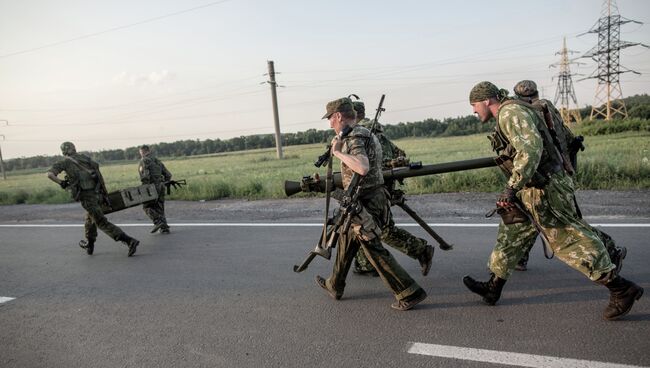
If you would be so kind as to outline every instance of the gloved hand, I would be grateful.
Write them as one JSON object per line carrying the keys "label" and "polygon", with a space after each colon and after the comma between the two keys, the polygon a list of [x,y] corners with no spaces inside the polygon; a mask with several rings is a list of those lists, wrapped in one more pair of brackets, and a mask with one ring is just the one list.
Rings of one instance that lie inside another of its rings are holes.
{"label": "gloved hand", "polygon": [[62,189],[66,189],[70,184],[69,180],[64,180],[59,183],[59,185],[60,185]]}
{"label": "gloved hand", "polygon": [[516,193],[518,191],[511,187],[506,187],[502,193],[498,195],[496,203],[497,207],[508,208],[514,206],[517,200]]}

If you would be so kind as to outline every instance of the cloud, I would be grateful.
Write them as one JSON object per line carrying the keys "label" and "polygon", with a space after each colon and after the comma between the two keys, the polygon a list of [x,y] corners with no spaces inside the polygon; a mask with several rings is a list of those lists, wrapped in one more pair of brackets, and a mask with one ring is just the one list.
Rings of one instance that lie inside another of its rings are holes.
{"label": "cloud", "polygon": [[113,77],[113,83],[122,84],[130,86],[154,86],[163,85],[166,83],[175,79],[175,73],[165,70],[160,71],[154,71],[147,73],[140,73],[122,72]]}

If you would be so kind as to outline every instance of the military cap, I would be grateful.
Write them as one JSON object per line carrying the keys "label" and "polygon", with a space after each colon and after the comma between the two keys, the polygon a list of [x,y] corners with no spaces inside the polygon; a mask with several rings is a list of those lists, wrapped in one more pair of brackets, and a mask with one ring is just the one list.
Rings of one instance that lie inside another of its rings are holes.
{"label": "military cap", "polygon": [[517,96],[522,97],[530,97],[538,94],[537,86],[535,82],[530,80],[523,80],[519,82],[514,86],[514,91]]}
{"label": "military cap", "polygon": [[141,150],[145,151],[149,151],[150,149],[150,147],[149,146],[145,144],[146,145],[142,145],[138,148]]}
{"label": "military cap", "polygon": [[333,114],[337,112],[350,112],[354,111],[354,107],[352,102],[350,98],[345,97],[332,101],[328,102],[326,106],[326,114],[321,119],[327,119]]}

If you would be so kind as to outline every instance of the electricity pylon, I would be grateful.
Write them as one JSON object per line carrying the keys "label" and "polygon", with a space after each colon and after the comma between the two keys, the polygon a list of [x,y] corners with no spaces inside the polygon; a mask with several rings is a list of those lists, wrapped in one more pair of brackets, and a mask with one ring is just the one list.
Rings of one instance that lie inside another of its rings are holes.
{"label": "electricity pylon", "polygon": [[597,70],[585,79],[594,78],[598,80],[594,103],[589,119],[595,119],[601,117],[608,121],[617,116],[627,119],[627,111],[624,102],[619,78],[620,74],[629,72],[641,74],[620,65],[620,49],[638,45],[647,46],[640,43],[634,43],[620,40],[620,25],[628,23],[642,24],[640,22],[628,19],[620,16],[615,0],[604,0],[601,16],[592,29],[585,33],[598,33],[598,44],[581,57],[586,58],[591,58],[598,63]]}
{"label": "electricity pylon", "polygon": [[[555,54],[560,56],[560,61],[549,66],[552,67],[559,67],[559,72],[557,76],[558,82],[554,100],[554,103],[557,107],[560,100],[559,108],[561,116],[566,125],[573,122],[580,123],[581,121],[581,117],[575,92],[571,76],[576,74],[572,74],[570,70],[570,64],[583,64],[570,60],[569,59],[569,53],[577,53],[577,51],[568,50],[566,44],[566,36],[563,42],[563,48]],[[571,109],[570,104],[570,99],[576,107]]]}

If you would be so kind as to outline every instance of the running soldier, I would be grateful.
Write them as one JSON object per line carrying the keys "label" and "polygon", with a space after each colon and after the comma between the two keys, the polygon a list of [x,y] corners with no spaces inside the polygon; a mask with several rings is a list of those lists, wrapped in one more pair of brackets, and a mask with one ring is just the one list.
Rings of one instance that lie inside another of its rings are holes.
{"label": "running soldier", "polygon": [[152,154],[149,146],[144,145],[139,148],[139,152],[141,156],[138,169],[142,184],[154,184],[159,197],[154,201],[147,202],[143,204],[143,210],[152,221],[154,225],[150,233],[156,233],[159,229],[162,234],[170,234],[170,229],[165,216],[164,202],[165,198],[165,183],[171,180],[172,176],[163,163]]}
{"label": "running soldier", "polygon": [[467,275],[462,280],[469,290],[481,296],[487,304],[494,305],[500,298],[503,287],[525,250],[524,244],[530,244],[530,239],[537,236],[538,230],[560,260],[583,274],[591,280],[610,289],[610,299],[602,317],[607,320],[619,319],[629,313],[633,305],[643,294],[643,288],[620,276],[600,238],[584,220],[579,218],[573,202],[574,194],[573,182],[564,172],[561,157],[553,142],[545,122],[532,105],[520,100],[508,99],[506,90],[501,90],[489,82],[482,82],[474,86],[469,95],[469,101],[481,122],[488,122],[493,116],[496,120],[496,131],[492,139],[493,149],[510,153],[511,160],[507,166],[511,173],[505,189],[497,198],[497,207],[501,209],[502,220],[500,224],[496,243],[489,261],[491,276],[487,282],[480,282]]}
{"label": "running soldier", "polygon": [[[316,283],[333,298],[337,300],[341,299],[346,285],[345,279],[357,252],[361,248],[384,282],[398,300],[392,304],[391,308],[403,311],[411,309],[426,298],[426,292],[416,283],[383,246],[381,242],[381,230],[387,223],[390,204],[386,196],[381,167],[381,147],[376,137],[372,136],[369,130],[356,124],[356,115],[352,102],[348,97],[329,102],[326,106],[326,114],[322,117],[329,119],[330,127],[335,130],[336,136],[331,143],[332,155],[340,159],[343,185],[347,190],[356,174],[363,176],[358,186],[359,194],[356,203],[346,203],[355,208],[351,215],[351,225],[348,232],[340,235],[332,275],[326,279],[316,275]],[[346,212],[343,208],[342,213]]]}
{"label": "running soldier", "polygon": [[[64,159],[54,164],[47,173],[48,178],[59,185],[64,189],[71,191],[73,199],[81,204],[87,213],[84,225],[86,239],[79,242],[80,247],[86,250],[88,255],[93,255],[97,235],[97,227],[116,241],[120,241],[128,246],[128,256],[135,254],[139,241],[125,234],[120,228],[108,221],[102,210],[101,203],[109,206],[106,187],[98,164],[85,155],[76,152],[74,144],[70,142],[61,143],[61,149]],[[65,171],[66,175],[64,180],[59,179],[58,175]]]}

